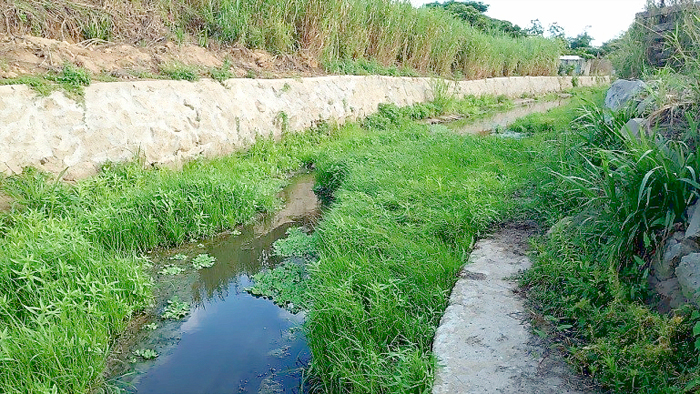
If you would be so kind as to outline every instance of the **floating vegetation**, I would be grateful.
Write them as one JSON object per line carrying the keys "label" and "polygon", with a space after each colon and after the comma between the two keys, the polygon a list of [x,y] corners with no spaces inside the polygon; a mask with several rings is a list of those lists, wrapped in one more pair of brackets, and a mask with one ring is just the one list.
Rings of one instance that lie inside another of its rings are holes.
{"label": "floating vegetation", "polygon": [[274,253],[275,255],[285,257],[297,257],[308,258],[317,254],[316,249],[312,235],[308,235],[303,232],[301,228],[289,228],[286,233],[288,235],[286,238],[277,240],[273,245]]}
{"label": "floating vegetation", "polygon": [[195,269],[198,270],[211,267],[215,264],[216,260],[213,256],[206,254],[199,254],[192,260],[192,264]]}
{"label": "floating vegetation", "polygon": [[184,269],[178,266],[171,264],[165,266],[158,272],[160,275],[173,276],[178,275],[185,271]]}
{"label": "floating vegetation", "polygon": [[176,260],[183,261],[187,259],[187,255],[180,253],[174,255],[168,258],[171,260]]}
{"label": "floating vegetation", "polygon": [[165,309],[163,314],[161,315],[162,319],[180,320],[186,316],[190,313],[190,306],[188,303],[180,301],[178,297],[175,297],[169,300],[168,299],[168,304]]}
{"label": "floating vegetation", "polygon": [[308,308],[306,292],[307,292],[307,284],[305,280],[305,271],[303,266],[290,261],[288,261],[271,270],[265,270],[253,276],[254,286],[250,288],[245,289],[245,291],[255,296],[271,299],[274,303],[288,310],[293,313],[297,313]]}
{"label": "floating vegetation", "polygon": [[132,353],[136,356],[141,358],[145,360],[150,360],[154,359],[158,357],[158,353],[154,350],[150,349],[139,349],[135,351]]}

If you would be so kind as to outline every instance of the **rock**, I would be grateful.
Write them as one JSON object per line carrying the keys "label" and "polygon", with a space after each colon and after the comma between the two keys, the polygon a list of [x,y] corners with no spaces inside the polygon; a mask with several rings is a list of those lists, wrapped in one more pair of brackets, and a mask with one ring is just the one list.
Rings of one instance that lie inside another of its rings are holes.
{"label": "rock", "polygon": [[696,305],[700,305],[699,301],[700,291],[700,253],[691,253],[690,255],[684,256],[675,271],[683,294],[686,298]]}
{"label": "rock", "polygon": [[605,107],[614,111],[617,111],[625,107],[638,94],[646,89],[647,84],[640,80],[627,80],[621,79],[614,82],[608,90],[605,99]]}
{"label": "rock", "polygon": [[663,250],[662,254],[652,262],[653,274],[659,281],[669,280],[674,274],[676,268],[683,257],[691,253],[700,252],[700,250],[693,242],[679,241],[672,238],[667,243]]}
{"label": "rock", "polygon": [[685,238],[689,239],[696,240],[700,239],[700,209],[697,208],[700,206],[700,200],[694,204],[688,207],[686,212],[688,219],[688,227],[685,233]]}
{"label": "rock", "polygon": [[653,286],[661,297],[662,304],[658,305],[661,313],[667,313],[689,302],[683,295],[678,279],[676,277],[660,282],[652,282]]}
{"label": "rock", "polygon": [[623,127],[621,131],[622,134],[627,133],[639,139],[641,133],[646,131],[648,124],[648,120],[641,118],[633,118],[628,121]]}

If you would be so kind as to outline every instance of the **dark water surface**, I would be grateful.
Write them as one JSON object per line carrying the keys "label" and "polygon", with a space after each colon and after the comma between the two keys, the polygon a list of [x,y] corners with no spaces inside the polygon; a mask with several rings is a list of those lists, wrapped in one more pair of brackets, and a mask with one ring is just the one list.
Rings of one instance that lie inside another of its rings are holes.
{"label": "dark water surface", "polygon": [[[256,393],[296,393],[300,391],[303,367],[307,365],[311,356],[300,326],[304,319],[303,314],[294,315],[269,300],[253,297],[243,290],[252,285],[251,276],[263,269],[274,267],[281,259],[270,255],[273,242],[286,236],[286,230],[291,227],[312,226],[320,215],[319,205],[312,190],[314,179],[312,174],[303,174],[295,177],[290,185],[281,193],[286,206],[275,215],[264,218],[254,224],[239,229],[240,235],[230,235],[168,251],[152,256],[156,270],[166,264],[174,264],[188,270],[180,275],[168,276],[156,275],[157,283],[154,293],[159,307],[138,333],[138,339],[128,352],[140,349],[153,349],[159,354],[155,360],[147,361],[132,357],[124,374],[114,379],[112,383],[130,393],[195,394]],[[191,304],[191,313],[182,321],[162,320],[158,316],[172,296]],[[195,271],[190,264],[191,258],[202,253],[207,253],[217,258],[213,267]],[[180,263],[168,258],[179,253],[187,255],[188,261]],[[157,324],[157,329],[148,329],[150,323]]]}

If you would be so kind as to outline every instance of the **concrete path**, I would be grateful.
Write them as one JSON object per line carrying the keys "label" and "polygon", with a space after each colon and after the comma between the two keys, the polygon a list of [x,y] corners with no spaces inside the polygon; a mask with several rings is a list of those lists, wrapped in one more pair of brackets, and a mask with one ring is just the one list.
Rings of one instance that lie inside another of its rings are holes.
{"label": "concrete path", "polygon": [[559,394],[566,393],[587,394],[592,392],[585,389],[586,382],[571,372],[568,366],[555,349],[551,350],[538,338],[531,333],[528,316],[521,297],[515,293],[518,284],[509,279],[532,264],[525,254],[526,242],[534,227],[522,224],[508,226],[492,237],[478,242],[452,293],[450,303],[437,331],[433,348],[439,363],[433,394],[491,394]]}

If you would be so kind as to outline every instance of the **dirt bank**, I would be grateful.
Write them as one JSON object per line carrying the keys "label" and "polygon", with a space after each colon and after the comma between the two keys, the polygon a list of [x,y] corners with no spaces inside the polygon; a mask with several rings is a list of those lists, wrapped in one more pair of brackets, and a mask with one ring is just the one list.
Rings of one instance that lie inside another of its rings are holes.
{"label": "dirt bank", "polygon": [[232,77],[256,77],[271,78],[326,75],[317,61],[301,52],[297,54],[276,56],[262,50],[252,50],[242,47],[213,47],[209,49],[189,44],[179,45],[175,42],[162,40],[145,46],[138,46],[122,43],[113,43],[96,40],[90,40],[79,43],[72,43],[39,37],[0,35],[0,82],[4,79],[12,79],[27,75],[35,75],[60,70],[67,63],[89,70],[98,80],[115,80],[147,79],[159,76],[162,69],[176,65],[184,65],[196,68],[201,76],[207,76],[212,68],[220,68],[226,61]]}

